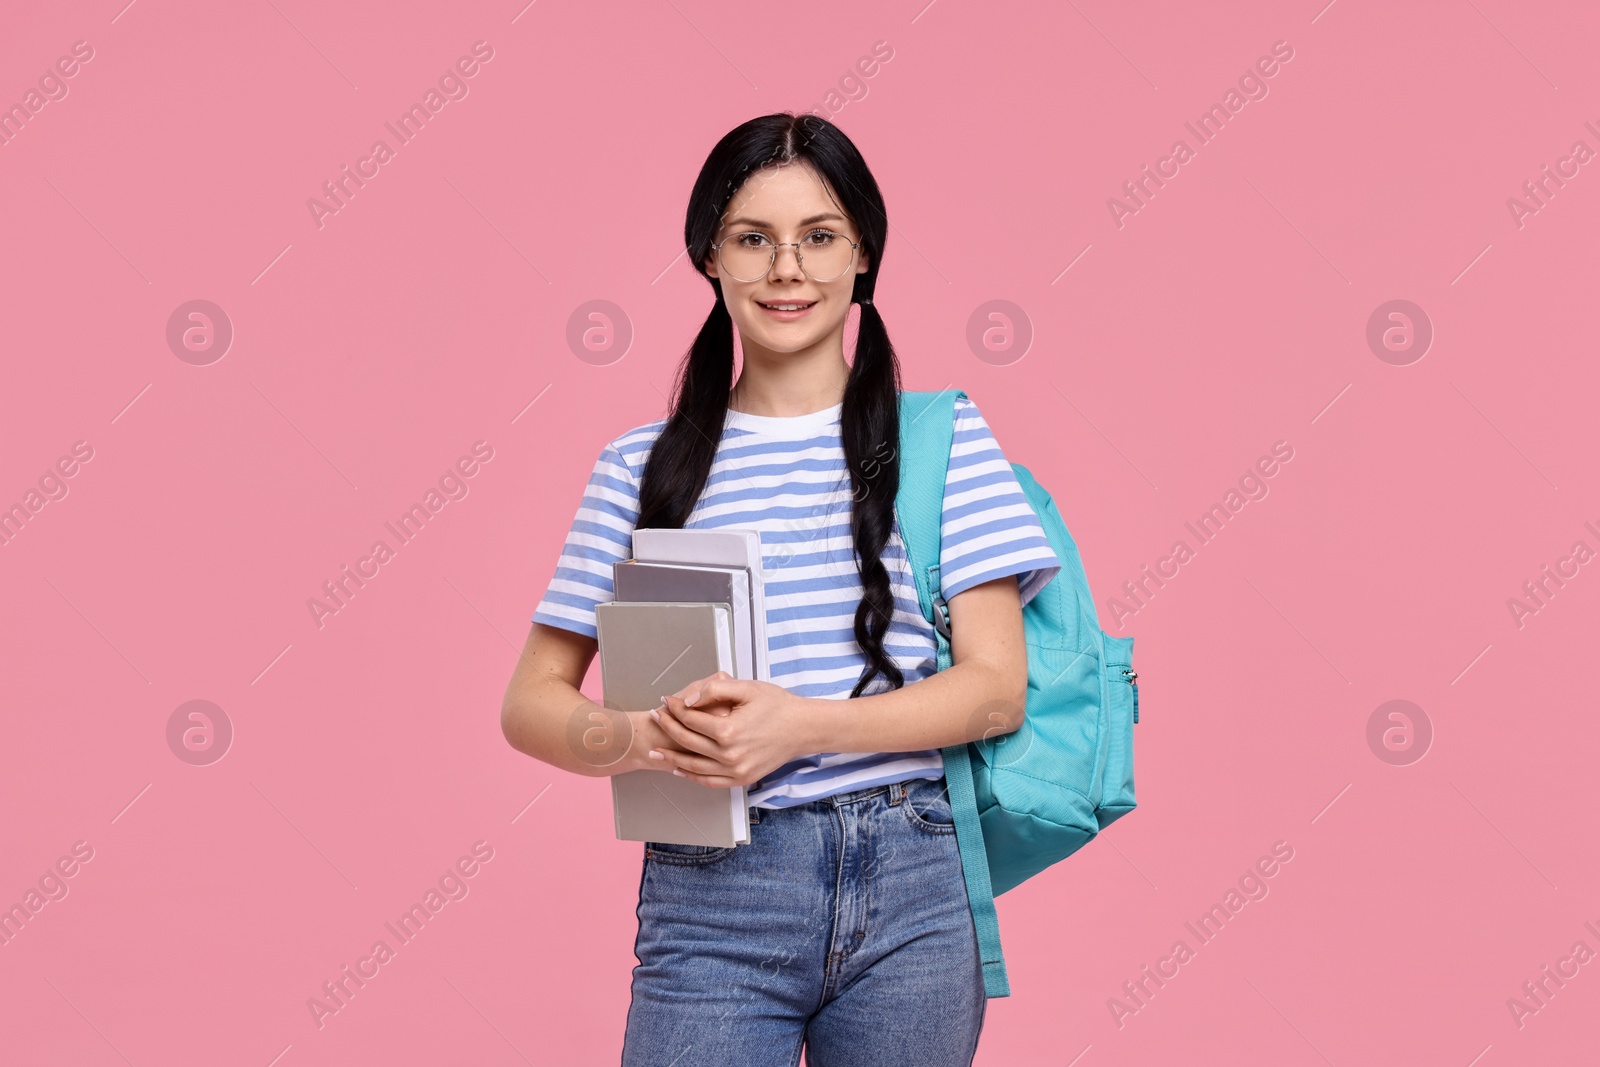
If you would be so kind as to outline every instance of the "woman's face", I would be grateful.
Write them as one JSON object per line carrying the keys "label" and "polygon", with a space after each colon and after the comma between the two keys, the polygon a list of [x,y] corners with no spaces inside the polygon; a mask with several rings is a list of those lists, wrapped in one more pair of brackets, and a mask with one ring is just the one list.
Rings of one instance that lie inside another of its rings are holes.
{"label": "woman's face", "polygon": [[[730,201],[714,241],[749,232],[764,234],[769,241],[782,243],[767,274],[753,281],[740,281],[723,270],[714,252],[706,272],[719,279],[729,312],[746,350],[756,347],[781,354],[798,352],[841,333],[850,308],[855,276],[870,269],[862,250],[857,251],[854,265],[835,280],[819,283],[800,269],[793,242],[804,242],[808,234],[825,228],[860,244],[860,229],[847,217],[818,173],[805,163],[763,168],[746,180]],[[801,305],[798,311],[771,310],[773,305]]]}

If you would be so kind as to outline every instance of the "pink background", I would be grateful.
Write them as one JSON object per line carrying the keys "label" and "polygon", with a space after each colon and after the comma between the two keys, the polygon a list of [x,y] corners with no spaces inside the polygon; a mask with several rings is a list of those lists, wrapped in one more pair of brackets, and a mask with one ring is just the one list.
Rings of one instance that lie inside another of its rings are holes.
{"label": "pink background", "polygon": [[[510,749],[498,729],[500,695],[601,444],[662,414],[674,367],[709,306],[709,287],[678,257],[689,186],[718,136],[760,113],[824,107],[859,145],[885,191],[893,228],[877,296],[912,388],[963,387],[978,402],[1007,452],[1054,492],[1082,549],[1108,630],[1136,635],[1143,711],[1136,738],[1139,809],[1071,859],[1000,900],[1014,996],[990,1002],[979,1064],[1568,1064],[1594,1059],[1600,962],[1590,962],[1519,1028],[1506,1002],[1600,927],[1592,662],[1600,613],[1600,563],[1590,562],[1519,628],[1506,602],[1581,540],[1600,551],[1592,328],[1600,163],[1590,162],[1520,228],[1506,202],[1600,125],[1596,14],[1589,4],[1232,2],[1223,10],[1137,10],[1098,0],[1066,5],[636,3],[318,4],[78,1],[12,6],[0,44],[0,103],[16,102],[79,39],[95,54],[0,152],[4,221],[0,506],[19,502],[78,440],[94,455],[0,552],[5,742],[0,748],[0,904],[18,901],[79,840],[94,856],[0,953],[6,1062],[83,1064],[614,1063],[627,1007],[641,846],[612,839],[607,783],[559,773]],[[455,900],[319,1030],[305,1005],[478,840],[494,851]],[[494,49],[469,86],[319,229],[306,204],[479,39]],[[1295,457],[1120,630],[1103,605],[1281,439]],[[479,440],[494,450],[457,499],[319,629],[306,605]],[[173,709],[197,698],[222,707],[236,734],[223,760],[194,767],[167,745]],[[1395,298],[1420,305],[1436,333],[1423,359],[1392,366],[1366,344],[1368,317]],[[236,333],[223,359],[192,366],[167,346],[168,317],[195,298],[220,305]],[[1434,733],[1425,758],[1394,766],[1368,744],[1368,719],[1389,699],[1415,702]],[[1185,931],[1279,840],[1295,854],[1210,945]],[[1294,54],[1209,145],[1184,130],[1280,40]],[[1196,155],[1119,229],[1106,202],[1183,137]],[[568,345],[568,320],[593,299],[619,306],[632,344],[596,355]],[[1119,1028],[1107,1002],[1183,937],[1196,955]],[[968,322],[992,299],[1015,303],[1033,332],[1029,349],[972,350]],[[854,84],[846,74],[880,40],[893,56]]]}

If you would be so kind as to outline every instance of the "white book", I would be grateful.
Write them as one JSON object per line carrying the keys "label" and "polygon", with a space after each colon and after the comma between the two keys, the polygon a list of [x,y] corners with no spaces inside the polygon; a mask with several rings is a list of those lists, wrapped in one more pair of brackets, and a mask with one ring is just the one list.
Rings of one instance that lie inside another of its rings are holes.
{"label": "white book", "polygon": [[[660,706],[659,695],[675,693],[693,681],[723,670],[733,674],[735,643],[731,609],[727,604],[704,602],[633,602],[616,600],[599,604],[596,611],[604,706],[619,711],[645,711]],[[749,840],[747,797],[744,787],[711,788],[666,771],[638,770],[611,776],[617,839],[730,847]]]}

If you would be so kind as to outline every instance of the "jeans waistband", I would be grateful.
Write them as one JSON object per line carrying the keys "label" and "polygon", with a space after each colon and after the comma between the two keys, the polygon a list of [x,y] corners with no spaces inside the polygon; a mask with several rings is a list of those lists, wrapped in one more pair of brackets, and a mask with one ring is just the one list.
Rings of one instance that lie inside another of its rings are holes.
{"label": "jeans waistband", "polygon": [[[802,808],[809,804],[829,804],[835,807],[840,807],[872,798],[881,794],[887,794],[887,803],[892,806],[897,805],[906,797],[909,784],[914,781],[928,781],[923,779],[908,779],[836,794],[805,802],[794,807]],[[763,811],[769,816],[785,809],[761,808],[751,805],[749,812],[750,823],[754,825],[760,822]]]}

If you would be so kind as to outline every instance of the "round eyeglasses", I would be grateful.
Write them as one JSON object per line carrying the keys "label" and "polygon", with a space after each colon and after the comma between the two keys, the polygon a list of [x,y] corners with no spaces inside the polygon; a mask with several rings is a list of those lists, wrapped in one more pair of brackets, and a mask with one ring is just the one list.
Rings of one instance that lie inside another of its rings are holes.
{"label": "round eyeglasses", "polygon": [[736,281],[753,282],[767,276],[775,263],[776,249],[784,245],[795,247],[797,260],[801,268],[812,280],[822,283],[837,280],[853,267],[859,243],[850,241],[845,235],[823,229],[809,232],[801,241],[777,243],[758,231],[732,234],[712,246],[721,269]]}

